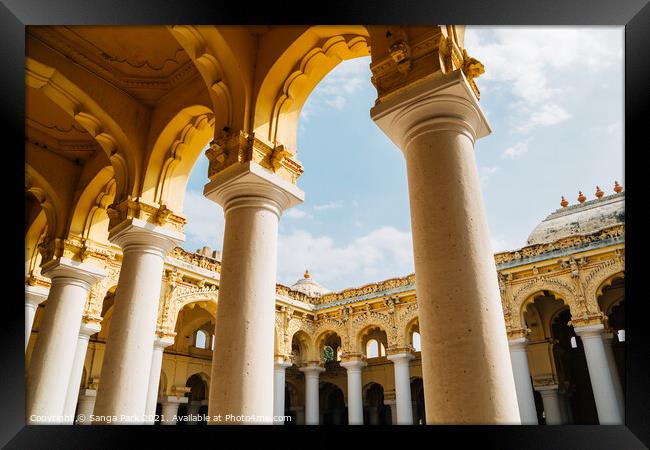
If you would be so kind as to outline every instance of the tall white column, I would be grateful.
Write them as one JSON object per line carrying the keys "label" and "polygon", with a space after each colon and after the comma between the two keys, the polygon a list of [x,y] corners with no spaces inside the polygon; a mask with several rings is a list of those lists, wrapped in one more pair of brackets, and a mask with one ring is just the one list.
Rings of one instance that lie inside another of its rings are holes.
{"label": "tall white column", "polygon": [[347,369],[347,379],[348,417],[348,425],[363,425],[363,410],[362,387],[362,369],[367,366],[367,362],[360,360],[341,361],[340,365]]}
{"label": "tall white column", "polygon": [[255,424],[272,423],[273,408],[274,332],[278,225],[282,211],[302,201],[304,194],[297,187],[253,162],[233,166],[215,176],[204,188],[204,195],[224,207],[225,223],[219,295],[219,304],[215,329],[215,341],[220,344],[214,349],[211,376],[209,416],[221,415],[225,420],[211,424],[242,423],[241,417],[252,416],[268,418]]}
{"label": "tall white column", "polygon": [[380,101],[371,111],[372,118],[402,151],[406,160],[420,324],[422,365],[427,424],[519,424],[520,420],[490,234],[480,187],[480,181],[474,154],[474,142],[489,133],[490,129],[474,93],[459,69],[406,87],[388,98]]}
{"label": "tall white column", "polygon": [[599,420],[600,425],[619,425],[624,423],[624,410],[621,409],[621,404],[617,396],[614,378],[612,375],[612,371],[609,366],[609,362],[602,335],[605,327],[601,324],[573,328],[575,333],[581,338],[583,345]]}
{"label": "tall white column", "polygon": [[619,375],[614,355],[613,346],[612,348],[613,343],[614,333],[610,331],[610,332],[603,333],[604,346],[611,375],[619,407],[622,414],[624,417],[625,405],[625,400]]}
{"label": "tall white column", "polygon": [[79,393],[84,364],[88,345],[90,337],[100,331],[101,327],[99,323],[82,321],[78,337],[74,360],[69,380],[64,408],[64,414],[65,418],[64,423],[74,424],[74,417],[79,397]]}
{"label": "tall white column", "polygon": [[305,387],[306,391],[305,398],[305,425],[319,425],[319,374],[326,370],[318,365],[309,365],[298,369],[305,374]]}
{"label": "tall white column", "polygon": [[538,421],[529,369],[527,353],[528,339],[524,337],[520,338],[509,340],[510,355],[512,364],[518,403],[521,420],[521,424],[526,425],[537,425]]}
{"label": "tall white column", "polygon": [[558,385],[549,385],[547,386],[540,386],[535,388],[540,394],[542,398],[546,424],[549,425],[562,425],[562,415],[559,394]]}
{"label": "tall white column", "polygon": [[411,396],[410,375],[410,370],[409,363],[414,357],[413,353],[408,352],[402,353],[388,354],[387,359],[392,361],[394,365],[395,388],[397,408],[397,425],[413,425],[413,409]]}
{"label": "tall white column", "polygon": [[96,390],[92,389],[82,389],[78,391],[78,404],[76,416],[76,424],[81,425],[91,425],[91,415],[93,414],[96,397]]}
{"label": "tall white column", "polygon": [[[60,258],[43,266],[41,274],[52,279],[47,302],[40,325],[39,333],[27,372],[26,393],[26,419],[28,423],[43,424],[41,423],[64,424],[63,415],[68,385],[74,361],[83,310],[91,287],[106,275],[105,271],[87,263],[82,263],[65,258]],[[36,416],[41,416],[39,421]]]}
{"label": "tall white column", "polygon": [[[110,230],[109,239],[120,246],[123,252],[123,259],[116,291],[112,318],[106,345],[95,409],[95,416],[118,416],[117,423],[144,424],[147,399],[163,269],[165,256],[172,248],[185,238],[182,234],[134,218],[122,222]],[[107,424],[99,420],[96,424]]]}
{"label": "tall white column", "polygon": [[26,285],[25,288],[25,352],[27,349],[35,316],[36,310],[41,303],[47,299],[48,293],[48,289],[41,286],[34,286]]}
{"label": "tall white column", "polygon": [[177,419],[178,409],[180,404],[188,403],[188,397],[167,396],[160,399],[160,401],[162,408],[162,417],[160,421],[161,425],[174,425],[177,423]]}
{"label": "tall white column", "polygon": [[169,337],[161,338],[157,337],[154,341],[148,387],[147,392],[147,401],[145,411],[145,424],[149,424],[153,425],[155,422],[155,417],[159,388],[164,348],[168,347],[174,343],[173,338]]}
{"label": "tall white column", "polygon": [[[287,368],[292,366],[291,362],[280,358],[274,362],[274,417],[279,418],[284,417],[285,409],[285,372]],[[284,420],[277,419],[274,424],[284,425]]]}

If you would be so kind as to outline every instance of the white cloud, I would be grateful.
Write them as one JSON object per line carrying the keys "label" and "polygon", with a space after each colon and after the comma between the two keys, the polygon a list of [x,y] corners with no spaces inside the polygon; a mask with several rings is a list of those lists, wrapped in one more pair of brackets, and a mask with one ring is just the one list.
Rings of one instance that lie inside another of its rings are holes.
{"label": "white cloud", "polygon": [[614,122],[606,127],[606,130],[607,134],[613,134],[621,131],[622,128],[621,123],[622,122]]}
{"label": "white cloud", "polygon": [[313,208],[316,211],[323,211],[333,209],[337,209],[343,207],[343,203],[339,201],[340,202],[335,202],[331,201],[324,204],[315,205]]}
{"label": "white cloud", "polygon": [[585,72],[597,72],[622,63],[622,30],[618,28],[586,27],[575,28],[553,26],[549,27],[502,27],[490,28],[491,32],[479,27],[468,27],[465,37],[465,44],[470,54],[484,63],[487,70],[478,83],[485,85],[487,89],[507,89],[521,101],[515,109],[519,116],[525,117],[523,124],[514,128],[524,132],[542,126],[556,125],[572,116],[561,104],[565,93],[567,80]]}
{"label": "white cloud", "polygon": [[279,236],[278,281],[285,284],[292,284],[299,278],[305,269],[309,269],[315,279],[326,287],[336,290],[406,274],[413,272],[413,262],[411,233],[398,230],[390,226],[383,226],[372,231],[364,236],[355,239],[347,245],[338,246],[330,236],[315,236],[304,230],[295,230],[289,234]]}
{"label": "white cloud", "polygon": [[346,102],[345,98],[339,95],[334,98],[325,100],[325,103],[329,106],[333,108],[338,110],[342,110],[345,106]]}
{"label": "white cloud", "polygon": [[188,221],[185,227],[186,243],[184,247],[188,250],[193,251],[202,246],[207,245],[213,249],[220,248],[222,244],[224,227],[225,222],[223,210],[220,206],[204,197],[201,192],[194,190],[188,189],[186,193],[184,204],[184,214],[188,217]]}
{"label": "white cloud", "polygon": [[501,157],[503,159],[518,159],[525,155],[528,151],[528,141],[521,141],[506,149],[502,152]]}
{"label": "white cloud", "polygon": [[343,110],[347,103],[348,98],[359,92],[362,88],[370,83],[371,72],[369,68],[370,60],[370,56],[344,61],[332,70],[319,84],[313,94],[306,103],[301,113],[300,117],[306,121],[312,116],[316,114],[318,105],[326,105],[337,110]]}
{"label": "white cloud", "polygon": [[480,181],[483,183],[487,182],[490,176],[498,172],[501,169],[497,166],[485,166],[487,167],[482,167],[479,169]]}
{"label": "white cloud", "polygon": [[491,236],[491,241],[492,251],[495,253],[512,250],[516,248],[511,241],[493,236]]}
{"label": "white cloud", "polygon": [[518,127],[517,131],[523,132],[538,128],[557,124],[565,121],[572,117],[571,115],[561,107],[555,104],[546,104],[532,112],[522,125]]}
{"label": "white cloud", "polygon": [[314,217],[310,214],[298,208],[293,207],[287,210],[282,216],[294,219],[312,218]]}

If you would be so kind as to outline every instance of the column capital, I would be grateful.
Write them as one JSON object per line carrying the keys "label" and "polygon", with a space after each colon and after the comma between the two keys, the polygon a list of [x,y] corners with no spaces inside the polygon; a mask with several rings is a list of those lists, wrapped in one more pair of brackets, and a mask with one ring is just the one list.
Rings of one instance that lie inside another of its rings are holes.
{"label": "column capital", "polygon": [[605,331],[605,327],[602,323],[598,324],[583,326],[574,327],[575,333],[582,339],[601,338]]}
{"label": "column capital", "polygon": [[508,342],[510,350],[519,351],[526,351],[528,346],[529,342],[528,338],[524,337],[518,337],[520,338],[510,339],[509,338]]}
{"label": "column capital", "polygon": [[389,360],[396,364],[408,364],[411,360],[415,358],[415,356],[410,352],[402,352],[404,351],[397,353],[390,353],[385,357]]}
{"label": "column capital", "polygon": [[42,266],[41,274],[49,278],[54,282],[57,278],[67,278],[76,280],[82,282],[88,290],[95,284],[107,276],[107,271],[93,264],[81,262],[62,257],[48,262]]}
{"label": "column capital", "polygon": [[34,285],[25,285],[25,304],[34,306],[32,307],[36,307],[41,303],[47,299],[50,290],[42,286]]}
{"label": "column capital", "polygon": [[360,371],[362,369],[367,366],[367,362],[362,360],[349,360],[347,361],[342,361],[340,362],[340,366],[345,368],[348,372]]}
{"label": "column capital", "polygon": [[89,337],[101,331],[101,325],[94,321],[82,321],[79,332],[80,336],[84,336]]}
{"label": "column capital", "polygon": [[174,344],[174,337],[172,336],[166,336],[162,337],[157,335],[154,341],[154,349],[163,349]]}
{"label": "column capital", "polygon": [[274,368],[277,369],[283,369],[283,370],[292,366],[293,364],[290,360],[286,360],[277,358],[274,362]]}
{"label": "column capital", "polygon": [[309,364],[299,368],[298,370],[302,372],[307,376],[309,375],[314,376],[318,376],[320,373],[325,371],[325,368],[318,364],[313,364],[311,363]]}
{"label": "column capital", "polygon": [[95,398],[97,393],[98,392],[94,389],[85,389],[81,388],[79,392],[79,397],[80,399],[87,398]]}
{"label": "column capital", "polygon": [[371,109],[371,117],[375,122],[402,151],[406,151],[410,141],[420,134],[444,130],[455,130],[467,135],[472,141],[490,134],[491,130],[476,96],[462,71],[458,69],[451,72],[439,75],[409,86],[378,104]]}
{"label": "column capital", "polygon": [[554,392],[559,392],[559,385],[557,384],[548,384],[550,385],[534,386],[534,390],[538,391],[541,395],[545,395],[551,394]]}
{"label": "column capital", "polygon": [[155,252],[163,257],[175,247],[184,241],[185,237],[183,233],[137,218],[129,218],[124,220],[109,230],[109,240],[122,248],[124,254],[130,251],[137,250],[147,252]]}
{"label": "column capital", "polygon": [[269,209],[279,217],[285,209],[299,204],[304,201],[304,192],[295,185],[283,179],[257,163],[251,161],[233,165],[214,176],[211,181],[204,186],[204,196],[223,207],[225,213],[235,208],[250,207],[257,207]]}
{"label": "column capital", "polygon": [[171,404],[185,404],[189,401],[188,397],[170,396],[164,396],[158,398],[158,403],[159,401],[162,405]]}

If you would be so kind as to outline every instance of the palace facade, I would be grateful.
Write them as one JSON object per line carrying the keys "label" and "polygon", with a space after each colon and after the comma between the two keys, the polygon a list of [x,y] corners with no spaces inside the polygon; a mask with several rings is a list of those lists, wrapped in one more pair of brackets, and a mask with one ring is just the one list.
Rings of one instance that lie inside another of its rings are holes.
{"label": "palace facade", "polygon": [[[495,254],[522,424],[593,424],[624,411],[624,373],[625,321],[624,306],[624,192],[620,192],[557,210],[535,228],[524,248]],[[329,292],[307,273],[292,286],[276,285],[274,415],[286,417],[286,424],[426,424],[423,393],[418,308],[414,274],[337,292]],[[213,352],[221,266],[219,253],[206,247],[190,253],[177,246],[165,259],[149,393],[148,407],[161,424],[204,424],[207,412]],[[71,387],[68,414],[89,418],[94,407],[122,256],[116,252],[107,266],[109,276],[90,291],[79,336],[75,364],[80,376]],[[26,289],[26,313],[37,310],[33,328],[26,322],[27,361],[36,341],[50,281],[41,275],[34,275]],[[602,382],[612,383],[614,398],[604,396],[606,389],[595,390]],[[604,354],[589,349],[592,337],[605,350]]]}
{"label": "palace facade", "polygon": [[[26,422],[31,423],[205,423],[201,415],[225,418],[219,423],[364,424],[412,424],[623,423],[624,275],[624,196],[619,185],[611,196],[598,189],[595,199],[570,206],[565,202],[532,232],[525,248],[493,255],[474,157],[474,141],[490,133],[475,80],[485,69],[464,47],[464,27],[265,26],[31,27],[26,32],[26,207],[25,254]],[[276,284],[277,232],[283,211],[302,202],[304,195],[296,183],[304,169],[297,158],[296,133],[299,113],[311,90],[341,60],[370,55],[377,100],[370,116],[404,154],[407,167],[417,283],[414,275],[332,293],[307,274],[291,287]],[[223,206],[226,219],[222,255],[205,248],[193,253],[183,250],[183,200],[191,168],[209,142],[205,196]]]}

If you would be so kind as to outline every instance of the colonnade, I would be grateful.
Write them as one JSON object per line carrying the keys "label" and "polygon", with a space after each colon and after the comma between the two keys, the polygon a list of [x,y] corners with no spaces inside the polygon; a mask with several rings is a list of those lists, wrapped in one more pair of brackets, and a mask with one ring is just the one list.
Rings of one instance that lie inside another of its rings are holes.
{"label": "colonnade", "polygon": [[[375,104],[370,113],[375,122],[401,150],[406,161],[420,320],[422,364],[427,423],[436,424],[514,424],[531,419],[530,411],[520,414],[527,397],[518,400],[517,392],[528,388],[521,378],[523,358],[511,363],[495,266],[474,154],[474,142],[490,132],[477,98],[460,69],[409,86]],[[241,162],[213,175],[204,189],[205,196],[224,207],[225,224],[215,339],[220,344],[214,349],[209,398],[209,415],[255,416],[272,417],[283,394],[272,382],[282,367],[274,364],[273,355],[278,225],[283,211],[303,201],[303,191],[257,162]],[[109,239],[122,248],[123,258],[94,411],[95,416],[118,417],[117,423],[145,423],[145,414],[153,411],[163,345],[154,343],[164,256],[185,237],[180,233],[137,218],[124,219],[110,230]],[[43,267],[43,274],[53,279],[27,378],[27,421],[34,415],[61,416],[71,408],[67,401],[77,388],[78,358],[86,351],[80,332],[83,308],[91,286],[107,274],[91,265],[61,258]],[[583,331],[587,351],[603,420],[612,423],[621,413],[616,405],[610,409],[603,403],[616,398],[617,392],[605,365],[607,354],[590,331]],[[397,353],[389,356],[395,367],[397,423],[413,423],[408,374],[409,354]],[[306,423],[318,422],[318,377],[323,368],[315,364],[302,367],[307,382]],[[347,363],[351,423],[362,423],[360,383],[361,363]],[[174,401],[169,399],[164,407],[171,412]],[[26,299],[26,318],[30,320],[29,307]]]}
{"label": "colonnade", "polygon": [[[597,411],[599,424],[624,424],[624,397],[619,377],[616,370],[612,347],[612,334],[607,332],[603,324],[574,327],[575,333],[582,341]],[[510,352],[522,424],[537,424],[538,422],[527,355],[528,339],[524,337],[510,340]],[[541,394],[547,425],[569,424],[571,414],[567,403],[562,394],[559,384],[552,383],[533,388]]]}
{"label": "colonnade", "polygon": [[[387,358],[393,362],[394,367],[396,396],[395,407],[391,409],[394,424],[413,425],[413,410],[411,393],[409,363],[415,356],[409,352],[401,352],[399,353],[389,354]],[[362,369],[368,365],[362,358],[347,358],[339,364],[347,371],[347,399],[348,425],[364,425],[362,385]],[[305,374],[305,425],[319,425],[319,376],[325,369],[320,364],[309,363],[297,369]],[[285,374],[286,368],[291,367],[292,363],[279,359],[275,364],[274,390],[275,394],[274,401],[275,406],[274,413],[276,417],[284,415],[285,396]]]}

